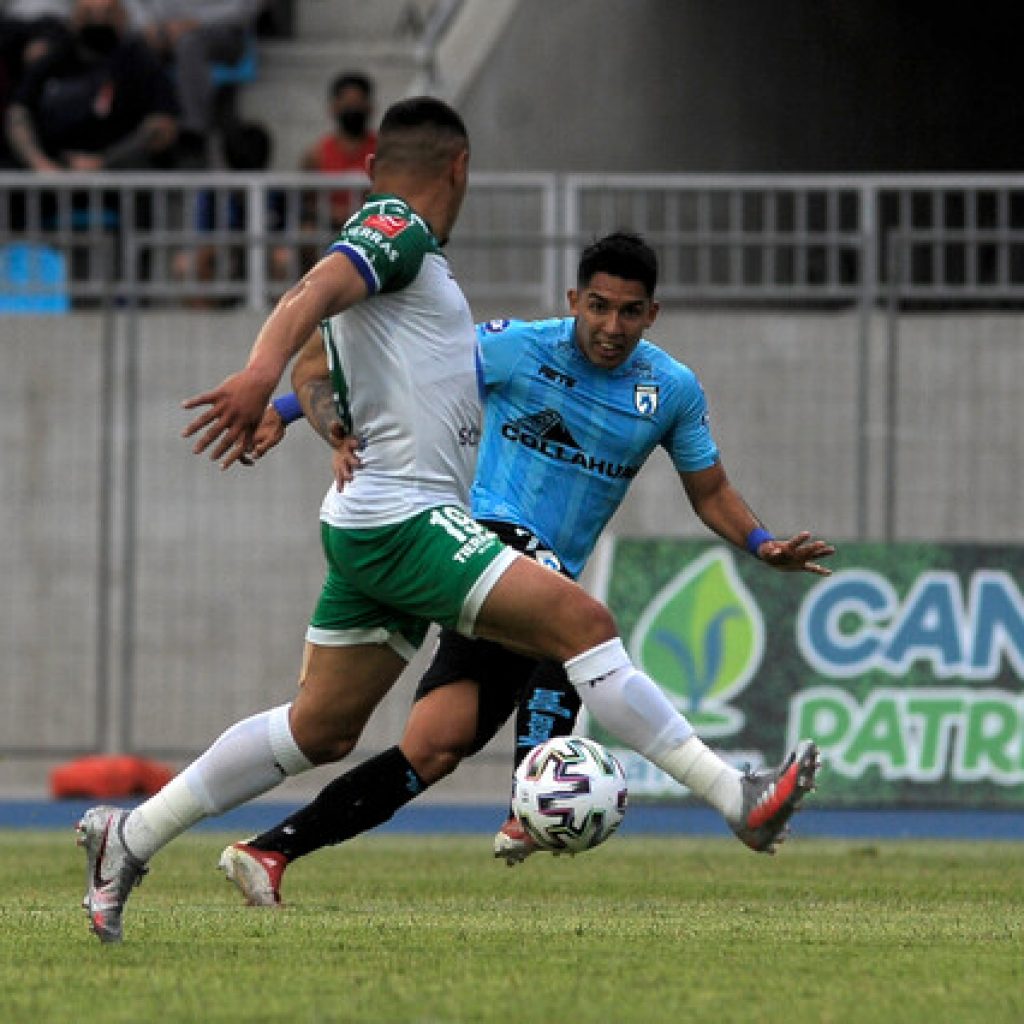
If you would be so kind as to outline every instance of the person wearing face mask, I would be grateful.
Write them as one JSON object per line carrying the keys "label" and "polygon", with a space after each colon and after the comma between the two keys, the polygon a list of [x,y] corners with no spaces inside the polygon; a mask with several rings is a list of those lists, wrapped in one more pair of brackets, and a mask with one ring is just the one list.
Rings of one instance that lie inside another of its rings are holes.
{"label": "person wearing face mask", "polygon": [[121,0],[75,0],[69,20],[71,33],[66,41],[30,67],[15,91],[6,117],[6,134],[11,151],[22,165],[37,172],[90,171],[134,168],[141,169],[163,166],[173,148],[178,130],[178,107],[171,81],[143,42],[127,32],[127,17]]}
{"label": "person wearing face mask", "polygon": [[[304,153],[301,163],[301,170],[324,173],[365,172],[367,159],[376,149],[377,137],[371,126],[374,87],[370,78],[363,73],[345,72],[334,78],[329,91],[329,110],[334,126],[333,130],[323,135]],[[330,227],[334,230],[340,229],[351,214],[361,203],[364,193],[351,190],[338,190],[330,194]]]}

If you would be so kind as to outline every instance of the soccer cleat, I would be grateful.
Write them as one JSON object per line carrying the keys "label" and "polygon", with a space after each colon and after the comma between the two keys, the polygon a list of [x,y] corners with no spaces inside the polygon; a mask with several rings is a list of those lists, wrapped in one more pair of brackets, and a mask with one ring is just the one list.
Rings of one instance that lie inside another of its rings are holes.
{"label": "soccer cleat", "polygon": [[217,865],[229,881],[233,882],[250,906],[276,907],[281,905],[280,887],[283,874],[289,862],[284,855],[276,852],[259,850],[240,841],[225,848]]}
{"label": "soccer cleat", "polygon": [[533,853],[537,852],[539,848],[523,829],[516,817],[509,817],[496,834],[493,845],[495,858],[505,860],[507,866],[512,867],[522,862]]}
{"label": "soccer cleat", "polygon": [[126,847],[123,836],[124,823],[130,812],[115,807],[99,806],[87,810],[77,825],[77,844],[85,849],[87,858],[87,886],[83,904],[89,916],[91,930],[104,944],[122,941],[122,918],[125,904],[132,889],[141,882],[148,869],[145,864],[133,856]]}
{"label": "soccer cleat", "polygon": [[742,813],[739,823],[730,823],[734,832],[743,843],[756,852],[775,853],[777,845],[784,841],[789,819],[798,808],[805,796],[815,788],[815,775],[820,766],[820,753],[815,743],[803,740],[780,767],[753,772],[749,771],[742,776],[743,798]]}

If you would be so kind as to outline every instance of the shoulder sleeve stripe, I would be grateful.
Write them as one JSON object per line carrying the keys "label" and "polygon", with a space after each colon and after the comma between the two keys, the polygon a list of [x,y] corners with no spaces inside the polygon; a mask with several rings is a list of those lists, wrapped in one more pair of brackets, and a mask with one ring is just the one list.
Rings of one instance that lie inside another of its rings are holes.
{"label": "shoulder sleeve stripe", "polygon": [[380,289],[380,282],[373,267],[360,250],[346,242],[340,241],[331,245],[328,251],[341,253],[349,258],[366,283],[369,294],[376,294]]}

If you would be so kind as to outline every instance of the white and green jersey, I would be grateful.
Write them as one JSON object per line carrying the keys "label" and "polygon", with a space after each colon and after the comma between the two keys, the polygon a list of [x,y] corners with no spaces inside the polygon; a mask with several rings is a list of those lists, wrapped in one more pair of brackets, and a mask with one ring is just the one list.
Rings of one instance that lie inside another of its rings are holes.
{"label": "white and green jersey", "polygon": [[322,505],[321,520],[340,528],[376,527],[400,522],[427,508],[443,504],[467,506],[479,442],[482,412],[474,326],[468,304],[427,224],[402,199],[387,195],[372,195],[344,227],[329,251],[347,255],[367,283],[368,298],[321,324],[339,413],[351,420],[352,432],[360,438],[362,469],[341,493],[332,485]]}

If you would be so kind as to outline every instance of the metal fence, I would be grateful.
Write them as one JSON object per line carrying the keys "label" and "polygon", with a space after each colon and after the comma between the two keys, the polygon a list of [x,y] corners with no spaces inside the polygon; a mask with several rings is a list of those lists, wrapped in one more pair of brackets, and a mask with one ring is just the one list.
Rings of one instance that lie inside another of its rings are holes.
{"label": "metal fence", "polygon": [[[109,748],[179,758],[205,746],[222,726],[281,697],[296,671],[302,629],[322,574],[313,521],[326,480],[319,445],[303,436],[288,439],[288,456],[225,475],[197,462],[179,436],[184,421],[178,403],[235,369],[283,282],[271,274],[275,246],[297,267],[329,237],[329,193],[360,182],[297,176],[35,180],[0,177],[0,309],[63,288],[71,314],[2,317],[0,480],[0,592],[3,596],[0,751],[12,763]],[[655,339],[702,372],[730,473],[771,523],[813,526],[830,537],[1014,541],[1024,534],[1024,312],[1022,179],[855,179],[612,178],[477,174],[452,246],[452,260],[478,315],[558,313],[582,241],[623,225],[643,231],[660,250],[664,305]],[[621,531],[703,535],[682,507],[678,482],[666,466],[652,465],[636,482]],[[205,188],[226,209],[243,192],[243,210],[264,211],[272,189],[313,219],[309,229],[274,231],[255,213],[240,231],[198,233],[188,214]],[[360,749],[364,753],[395,741],[410,696],[406,687],[376,715]],[[175,258],[205,245],[215,250],[211,279],[174,275]],[[3,257],[22,245],[61,254],[64,273]],[[499,747],[491,753],[503,772],[507,754]]]}
{"label": "metal fence", "polygon": [[[148,306],[210,308],[240,303],[254,310],[264,310],[324,252],[336,229],[331,217],[332,197],[356,198],[367,189],[362,175],[213,175],[68,175],[46,181],[22,174],[0,174],[0,247],[31,240],[61,255],[66,265],[65,289],[73,305],[88,306],[103,301],[137,301]],[[480,299],[556,302],[558,224],[556,218],[556,178],[540,175],[479,175],[462,213],[460,277],[467,291]],[[10,293],[15,282],[0,280],[0,288]]]}
{"label": "metal fence", "polygon": [[[794,304],[879,302],[892,276],[892,239],[913,234],[899,288],[903,301],[1019,303],[1024,295],[1024,176],[626,176],[476,173],[450,250],[468,294],[477,301],[529,300],[556,308],[573,277],[580,244],[622,226],[642,232],[658,250],[661,262],[660,296],[663,302]],[[130,293],[150,303],[223,299],[263,310],[323,248],[332,235],[331,194],[362,191],[367,184],[360,175],[244,174],[162,175],[67,175],[48,179],[10,172],[0,175],[0,241],[43,237],[68,257],[72,300],[102,299],[113,274],[119,296]],[[207,266],[184,258],[198,246],[205,250]],[[113,240],[114,268],[103,265]]]}
{"label": "metal fence", "polygon": [[1020,300],[1024,292],[1024,176],[831,176],[782,177],[606,176],[584,175],[564,179],[564,227],[568,237],[581,237],[625,224],[644,233],[659,249],[663,274],[662,299],[685,302],[714,301],[785,303],[877,301],[887,285],[893,283],[893,241],[898,238],[908,239],[907,260],[899,277],[900,299],[942,302]]}

